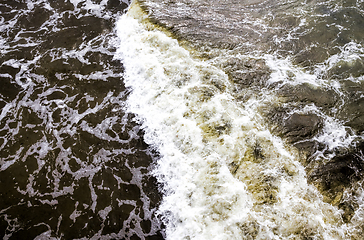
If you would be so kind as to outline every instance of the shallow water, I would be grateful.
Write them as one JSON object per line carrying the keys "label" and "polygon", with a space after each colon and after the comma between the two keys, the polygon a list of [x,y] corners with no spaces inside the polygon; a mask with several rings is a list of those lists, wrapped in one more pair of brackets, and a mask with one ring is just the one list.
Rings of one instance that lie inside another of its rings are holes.
{"label": "shallow water", "polygon": [[131,2],[116,0],[29,1],[4,1],[0,3],[1,88],[0,141],[0,231],[4,239],[295,239],[361,239],[363,235],[363,148],[363,120],[362,113],[363,85],[363,1],[301,1],[233,1],[147,0]]}
{"label": "shallow water", "polygon": [[129,109],[140,117],[146,130],[147,142],[159,150],[161,156],[153,173],[164,186],[164,195],[159,211],[165,217],[166,239],[360,239],[362,235],[362,177],[363,163],[362,126],[360,106],[362,73],[362,40],[359,29],[362,25],[361,2],[309,1],[261,1],[257,2],[239,1],[187,1],[136,1],[127,14],[118,21],[117,27],[120,44],[116,56],[125,62],[125,84],[132,89],[128,101]]}

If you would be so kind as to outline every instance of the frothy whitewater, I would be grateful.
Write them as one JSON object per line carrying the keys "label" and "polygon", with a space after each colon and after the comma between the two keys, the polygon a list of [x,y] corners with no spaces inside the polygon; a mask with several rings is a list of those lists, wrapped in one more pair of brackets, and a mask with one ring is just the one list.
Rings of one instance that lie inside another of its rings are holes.
{"label": "frothy whitewater", "polygon": [[349,239],[362,240],[364,235],[364,36],[364,2],[360,0],[223,0],[122,0],[14,0],[0,2],[0,235],[4,240],[21,239],[108,239],[145,240],[168,239],[222,240],[239,239]]}
{"label": "frothy whitewater", "polygon": [[[240,90],[239,94],[249,96],[246,101],[236,101],[236,86],[229,80],[229,76],[215,63],[224,61],[224,54],[213,58],[202,58],[186,45],[176,40],[165,28],[159,27],[150,21],[148,15],[135,2],[126,14],[119,19],[116,27],[119,40],[116,56],[124,62],[125,70],[125,85],[132,90],[127,102],[128,110],[136,114],[146,132],[145,141],[159,151],[161,155],[153,172],[163,187],[163,200],[158,211],[166,225],[166,239],[361,239],[362,210],[358,209],[350,222],[345,223],[342,218],[342,211],[327,202],[315,186],[309,184],[299,151],[283,139],[273,134],[262,111],[273,103],[281,101],[275,87],[265,87],[256,91],[248,88]],[[310,82],[317,86],[329,84],[287,61],[270,54],[235,55],[242,60],[249,59],[257,60],[264,59],[270,69],[269,86],[277,82],[282,85],[290,73],[297,81],[291,80],[292,85]],[[333,138],[336,144],[344,144],[348,136],[342,137],[340,143],[340,130],[343,126],[335,119],[330,119],[325,115],[324,131],[317,137],[320,142],[330,141],[329,147]],[[299,113],[320,112],[313,104],[308,105]],[[329,64],[342,56],[343,52],[328,59]],[[335,131],[327,130],[331,126]]]}

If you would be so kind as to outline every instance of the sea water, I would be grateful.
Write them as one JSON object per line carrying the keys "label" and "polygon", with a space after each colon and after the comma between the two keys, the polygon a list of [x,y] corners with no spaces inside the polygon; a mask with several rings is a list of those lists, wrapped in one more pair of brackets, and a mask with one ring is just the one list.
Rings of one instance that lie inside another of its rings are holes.
{"label": "sea water", "polygon": [[74,0],[65,2],[47,1],[1,2],[1,129],[1,173],[0,230],[4,239],[311,239],[361,239],[363,235],[363,105],[363,1],[233,1],[147,0],[131,2],[115,0],[91,1]]}
{"label": "sea water", "polygon": [[125,1],[0,1],[0,43],[1,58],[0,76],[1,80],[0,145],[0,231],[2,239],[130,239],[163,238],[161,223],[156,217],[155,210],[161,197],[155,178],[149,173],[158,154],[143,141],[144,132],[134,119],[135,115],[125,109],[125,101],[129,93],[123,82],[123,63],[114,58],[115,46],[111,43],[115,36],[114,31],[116,19],[124,14],[129,2]]}

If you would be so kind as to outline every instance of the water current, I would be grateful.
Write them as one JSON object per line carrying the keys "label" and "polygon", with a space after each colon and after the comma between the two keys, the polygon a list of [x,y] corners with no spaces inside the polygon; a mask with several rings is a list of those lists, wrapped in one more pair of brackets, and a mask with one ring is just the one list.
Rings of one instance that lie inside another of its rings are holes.
{"label": "water current", "polygon": [[253,0],[194,0],[98,0],[42,1],[0,1],[1,96],[0,133],[0,231],[4,239],[296,239],[363,239],[364,233],[364,116],[364,2],[360,0],[289,0],[275,1]]}
{"label": "water current", "polygon": [[0,39],[1,59],[0,75],[1,81],[0,146],[0,231],[2,239],[163,239],[161,223],[154,213],[161,197],[154,177],[149,174],[153,162],[157,155],[143,140],[143,132],[132,113],[125,110],[125,101],[128,95],[123,82],[123,64],[114,58],[115,46],[111,43],[115,38],[114,29],[116,19],[123,14],[130,2],[112,1],[20,1],[0,1]]}

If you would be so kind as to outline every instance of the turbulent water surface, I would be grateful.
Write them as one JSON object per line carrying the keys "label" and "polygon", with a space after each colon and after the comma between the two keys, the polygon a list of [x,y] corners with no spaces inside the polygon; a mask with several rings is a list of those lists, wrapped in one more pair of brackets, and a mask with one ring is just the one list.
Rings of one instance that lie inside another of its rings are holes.
{"label": "turbulent water surface", "polygon": [[149,173],[153,159],[158,155],[143,142],[143,132],[134,120],[135,116],[124,108],[128,93],[123,83],[123,64],[114,58],[115,48],[113,44],[115,20],[123,13],[129,3],[116,1],[4,1],[0,1],[1,91],[1,106],[0,197],[0,232],[3,239],[81,239],[162,239],[161,226],[154,213],[161,196],[158,191],[155,179]]}
{"label": "turbulent water surface", "polygon": [[294,1],[232,0],[136,0],[132,3],[119,0],[22,1],[0,1],[1,90],[0,149],[0,231],[4,239],[313,239],[362,239],[364,234],[364,161],[364,84],[364,3],[360,0],[298,0]]}

